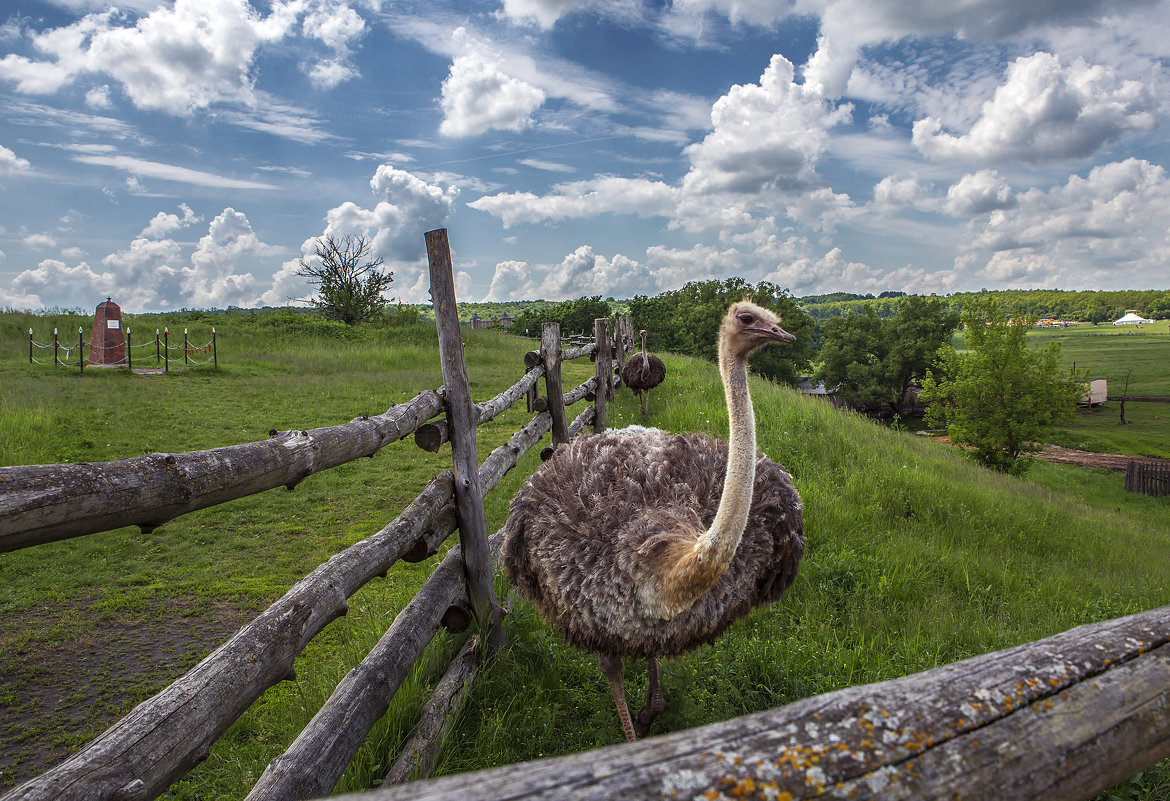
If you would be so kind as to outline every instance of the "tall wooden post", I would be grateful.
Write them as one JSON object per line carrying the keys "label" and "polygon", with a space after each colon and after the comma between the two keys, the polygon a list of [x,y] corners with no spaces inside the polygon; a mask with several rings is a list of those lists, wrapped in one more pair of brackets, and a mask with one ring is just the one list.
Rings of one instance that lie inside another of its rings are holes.
{"label": "tall wooden post", "polygon": [[425,233],[430,271],[432,301],[434,306],[445,392],[449,438],[451,442],[455,483],[455,501],[464,565],[473,612],[490,648],[494,651],[505,644],[501,609],[495,594],[482,491],[479,481],[476,442],[476,413],[467,377],[454,287],[451,255],[446,228]]}
{"label": "tall wooden post", "polygon": [[58,329],[54,327],[53,350],[54,366],[60,365],[59,354],[59,342]]}
{"label": "tall wooden post", "polygon": [[612,390],[612,367],[608,317],[595,319],[594,337],[597,348],[595,366],[596,388],[595,393],[593,429],[595,433],[603,433],[606,429],[606,404]]}
{"label": "tall wooden post", "polygon": [[213,365],[214,369],[218,369],[217,347],[216,334],[216,330],[213,326],[211,333],[212,337]]}
{"label": "tall wooden post", "polygon": [[161,359],[160,346],[160,331],[156,327],[156,367],[160,363]]}
{"label": "tall wooden post", "polygon": [[184,327],[184,365],[189,364],[189,350],[188,329]]}
{"label": "tall wooden post", "polygon": [[552,418],[552,433],[553,447],[568,443],[569,439],[560,367],[562,358],[559,323],[555,322],[543,323],[542,334],[541,356],[545,369],[545,380],[548,409]]}
{"label": "tall wooden post", "polygon": [[125,330],[126,340],[126,354],[128,370],[132,373],[133,372],[132,361],[132,344],[131,329],[127,326]]}
{"label": "tall wooden post", "polygon": [[164,372],[169,372],[169,328],[164,327],[163,332],[163,343],[164,365]]}
{"label": "tall wooden post", "polygon": [[31,365],[34,361],[34,345],[33,330],[30,326],[29,333],[29,359]]}
{"label": "tall wooden post", "polygon": [[84,350],[83,327],[79,327],[79,338],[78,342],[79,358],[79,372],[84,373],[84,367],[85,355]]}

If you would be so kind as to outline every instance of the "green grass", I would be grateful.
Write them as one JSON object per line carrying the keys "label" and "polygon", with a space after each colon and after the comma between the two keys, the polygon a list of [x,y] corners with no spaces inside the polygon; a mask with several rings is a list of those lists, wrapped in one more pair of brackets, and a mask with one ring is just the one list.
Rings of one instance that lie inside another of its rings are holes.
{"label": "green grass", "polygon": [[[714,643],[662,667],[669,704],[654,733],[700,725],[854,684],[894,677],[1164,603],[1170,586],[1170,552],[1165,543],[1166,500],[1126,494],[1117,475],[1038,463],[1024,480],[983,471],[956,450],[875,424],[759,380],[754,384],[760,447],[792,472],[804,501],[808,550],[796,584],[778,604],[751,614]],[[37,761],[30,742],[60,742],[61,753],[75,748],[206,653],[218,640],[158,655],[159,670],[146,676],[108,658],[112,643],[135,645],[143,631],[168,633],[203,620],[236,627],[330,555],[387,523],[449,459],[402,441],[373,457],[310,477],[293,492],[274,490],[179,518],[146,535],[129,528],[0,555],[0,702],[6,715],[20,709],[41,733],[20,743],[0,727],[0,745],[18,761],[2,773],[7,784]],[[123,458],[153,451],[181,451],[262,439],[269,430],[331,425],[377,411],[440,383],[433,328],[344,330],[306,315],[244,314],[219,317],[221,369],[194,368],[158,377],[31,366],[21,348],[19,315],[0,315],[0,393],[0,454],[6,464]],[[622,734],[595,658],[568,647],[521,602],[507,618],[509,651],[489,666],[439,766],[439,772],[471,769],[618,742]],[[185,799],[243,797],[271,759],[283,751],[348,670],[365,655],[436,564],[400,565],[353,596],[349,615],[329,625],[297,661],[297,679],[267,691],[170,795]],[[667,354],[668,379],[651,398],[651,425],[726,435],[727,417],[714,366]],[[386,770],[457,638],[442,636],[432,647],[348,771],[339,789],[367,788]],[[530,341],[485,332],[464,334],[475,397],[482,400],[515,381]],[[28,689],[43,681],[60,682],[68,696],[82,656],[95,710],[79,727],[55,724],[71,701],[37,701]],[[508,499],[539,461],[529,454],[487,501],[490,530],[503,524]],[[480,430],[483,456],[527,418],[519,407]],[[612,428],[642,421],[635,400],[623,391],[608,413]],[[1117,792],[1130,797],[1165,784],[1165,765]],[[644,693],[644,671],[636,664],[627,673],[632,704]],[[591,373],[591,364],[571,364],[570,387]],[[172,328],[213,323],[170,317]]]}

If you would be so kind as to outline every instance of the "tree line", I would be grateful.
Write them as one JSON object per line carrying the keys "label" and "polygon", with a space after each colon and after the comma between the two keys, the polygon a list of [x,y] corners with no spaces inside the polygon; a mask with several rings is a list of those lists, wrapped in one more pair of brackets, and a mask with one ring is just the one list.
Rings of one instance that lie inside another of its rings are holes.
{"label": "tree line", "polygon": [[[1036,350],[1025,343],[1026,332],[1041,315],[1098,322],[1118,316],[1135,307],[1148,316],[1170,316],[1170,291],[1076,292],[1044,290],[961,293],[941,298],[886,292],[877,297],[837,293],[798,300],[786,289],[765,281],[754,285],[736,277],[718,281],[693,282],[653,297],[638,295],[624,303],[637,329],[646,329],[654,349],[715,360],[719,325],[729,304],[745,298],[775,312],[797,341],[788,347],[764,349],[752,357],[751,368],[768,379],[796,386],[809,375],[854,408],[868,411],[886,406],[904,415],[912,386],[921,384],[920,398],[928,403],[927,420],[931,425],[945,427],[952,440],[972,446],[978,459],[994,469],[1016,472],[1026,469],[1028,455],[1044,427],[1072,416],[1083,388],[1079,377],[1058,375],[1058,341]],[[390,300],[384,295],[394,279],[363,237],[318,240],[313,256],[301,260],[299,273],[319,288],[310,302],[324,317],[351,325],[384,317]],[[548,305],[538,300],[519,309],[510,330],[538,337],[545,322],[558,321],[563,335],[591,334],[595,319],[612,316],[616,301],[593,296]],[[969,348],[961,353],[951,346],[952,334],[962,323]]]}

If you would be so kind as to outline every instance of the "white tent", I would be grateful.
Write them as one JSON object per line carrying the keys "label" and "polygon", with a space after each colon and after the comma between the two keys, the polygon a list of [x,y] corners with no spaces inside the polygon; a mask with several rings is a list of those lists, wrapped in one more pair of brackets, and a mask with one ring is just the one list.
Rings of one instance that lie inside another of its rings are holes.
{"label": "white tent", "polygon": [[1144,318],[1131,311],[1126,313],[1124,316],[1113,322],[1113,325],[1124,325],[1131,324],[1150,323],[1154,322],[1153,320]]}

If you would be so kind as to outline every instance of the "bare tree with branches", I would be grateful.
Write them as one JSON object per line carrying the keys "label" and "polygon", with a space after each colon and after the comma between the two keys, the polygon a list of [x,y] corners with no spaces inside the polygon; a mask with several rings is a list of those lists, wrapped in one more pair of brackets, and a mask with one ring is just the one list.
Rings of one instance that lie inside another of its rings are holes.
{"label": "bare tree with branches", "polygon": [[297,275],[305,278],[319,287],[318,296],[307,301],[319,310],[326,319],[334,319],[352,325],[374,318],[391,300],[382,294],[393,282],[393,271],[382,271],[383,257],[372,258],[372,244],[363,236],[357,237],[347,234],[340,241],[331,236],[316,239],[315,259],[301,259]]}

